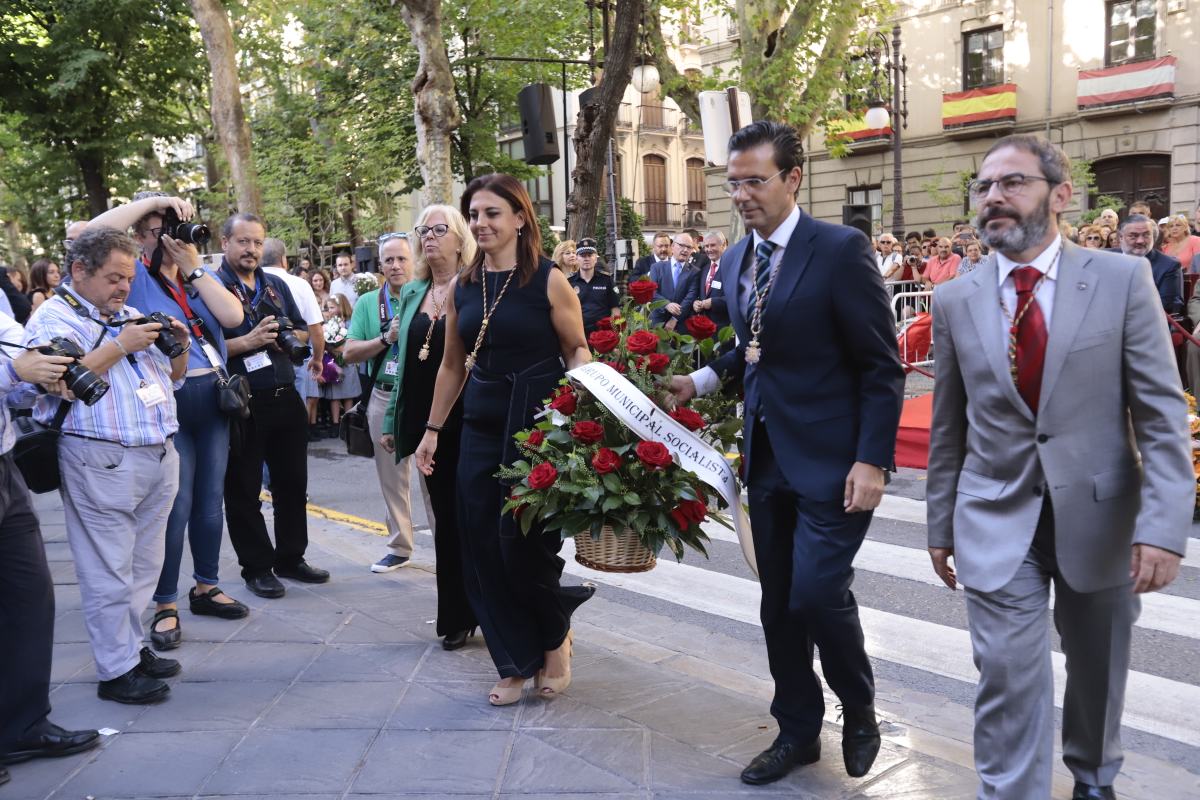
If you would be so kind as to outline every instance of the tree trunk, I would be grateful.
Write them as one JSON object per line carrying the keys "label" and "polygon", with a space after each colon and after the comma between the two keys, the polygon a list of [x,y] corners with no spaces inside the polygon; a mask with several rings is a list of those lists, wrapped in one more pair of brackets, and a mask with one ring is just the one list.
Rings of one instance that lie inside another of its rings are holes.
{"label": "tree trunk", "polygon": [[593,235],[595,219],[601,197],[608,142],[613,135],[617,114],[626,88],[630,82],[644,0],[617,0],[614,18],[615,26],[612,32],[598,92],[594,94],[590,103],[580,108],[573,140],[576,154],[575,165],[572,171],[573,189],[567,203],[567,212],[570,218],[569,238],[577,240]]}
{"label": "tree trunk", "polygon": [[412,85],[414,96],[414,114],[417,137],[417,158],[423,179],[422,200],[425,205],[452,202],[451,133],[459,127],[461,119],[454,90],[454,81],[442,33],[441,0],[401,0],[400,12],[419,55],[418,69]]}
{"label": "tree trunk", "polygon": [[214,126],[225,153],[240,212],[258,214],[261,208],[261,197],[252,156],[250,133],[241,101],[241,88],[237,70],[236,49],[228,16],[220,0],[189,0],[203,39],[211,71],[211,107]]}
{"label": "tree trunk", "polygon": [[80,170],[83,179],[90,218],[97,216],[108,210],[109,190],[105,173],[103,156],[97,152],[76,150],[74,154],[75,160]]}

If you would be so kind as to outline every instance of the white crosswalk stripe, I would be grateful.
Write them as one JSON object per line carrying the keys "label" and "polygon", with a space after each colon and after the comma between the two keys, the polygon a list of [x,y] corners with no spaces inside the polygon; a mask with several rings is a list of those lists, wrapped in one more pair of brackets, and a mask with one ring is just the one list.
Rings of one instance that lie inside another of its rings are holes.
{"label": "white crosswalk stripe", "polygon": [[[573,542],[567,541],[561,554],[567,561],[567,572],[601,583],[725,618],[757,626],[760,592],[756,581],[702,567],[662,560],[653,572],[640,574],[615,574],[592,571],[574,562]],[[869,653],[874,657],[973,685],[978,676],[972,660],[968,631],[879,609],[859,607]],[[1194,724],[1194,709],[1200,706],[1200,686],[1139,672],[1130,673],[1124,721],[1125,726],[1200,748],[1200,732]],[[854,564],[858,570],[942,587],[932,570],[925,550],[867,539]],[[1143,596],[1143,610],[1137,626],[1193,639],[1200,639],[1200,600],[1157,593]],[[925,503],[887,495],[876,515],[885,518],[924,525]],[[1056,683],[1056,703],[1061,706],[1065,675],[1063,655],[1053,654]],[[735,534],[711,523],[705,528],[713,540],[736,543]]]}

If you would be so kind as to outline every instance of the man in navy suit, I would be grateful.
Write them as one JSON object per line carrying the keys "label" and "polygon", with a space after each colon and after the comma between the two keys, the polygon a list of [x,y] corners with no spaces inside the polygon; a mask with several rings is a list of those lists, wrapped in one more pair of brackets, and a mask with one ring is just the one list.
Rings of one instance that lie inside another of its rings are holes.
{"label": "man in navy suit", "polygon": [[706,367],[671,381],[678,402],[716,389],[722,377],[743,376],[745,387],[745,432],[742,446],[757,564],[762,590],[761,616],[776,693],[770,710],[780,726],[777,740],[742,772],[743,782],[762,785],[782,778],[795,767],[818,761],[824,704],[822,689],[812,665],[814,645],[819,651],[825,679],[843,707],[842,751],[846,770],[854,778],[868,773],[881,742],[874,706],[874,682],[851,585],[852,563],[883,493],[886,469],[892,464],[904,385],[888,296],[867,237],[853,228],[816,221],[795,206],[802,179],[802,146],[794,129],[779,123],[759,121],[731,136],[726,186],[750,233],[722,256],[719,273],[739,346]]}
{"label": "man in navy suit", "polygon": [[1132,214],[1118,227],[1120,247],[1114,251],[1150,260],[1153,278],[1165,311],[1169,314],[1181,314],[1184,308],[1182,267],[1179,261],[1156,248],[1159,234],[1158,227],[1151,218],[1139,214]]}
{"label": "man in navy suit", "polygon": [[695,299],[698,288],[699,273],[689,262],[696,243],[689,233],[682,232],[675,235],[672,242],[670,259],[654,263],[648,277],[659,285],[653,300],[658,301],[666,300],[668,304],[652,311],[651,324],[673,330],[692,313],[692,304]]}
{"label": "man in navy suit", "polygon": [[710,264],[700,270],[697,293],[697,298],[693,303],[693,309],[696,313],[708,316],[720,329],[730,324],[723,285],[718,273],[721,258],[727,248],[727,237],[720,231],[714,230],[706,234],[703,241],[703,248]]}

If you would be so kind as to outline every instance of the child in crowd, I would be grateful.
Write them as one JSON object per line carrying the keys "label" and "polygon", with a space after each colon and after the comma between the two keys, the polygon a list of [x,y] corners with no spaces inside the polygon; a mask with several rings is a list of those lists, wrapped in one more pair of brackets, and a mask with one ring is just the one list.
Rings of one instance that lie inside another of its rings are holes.
{"label": "child in crowd", "polygon": [[[335,431],[339,427],[342,414],[351,408],[361,395],[361,385],[358,370],[353,366],[346,367],[342,355],[352,309],[347,299],[342,294],[331,294],[322,304],[326,345],[323,370],[317,378],[320,385],[320,397],[329,401],[331,422]],[[315,423],[315,408],[310,407],[310,420]]]}

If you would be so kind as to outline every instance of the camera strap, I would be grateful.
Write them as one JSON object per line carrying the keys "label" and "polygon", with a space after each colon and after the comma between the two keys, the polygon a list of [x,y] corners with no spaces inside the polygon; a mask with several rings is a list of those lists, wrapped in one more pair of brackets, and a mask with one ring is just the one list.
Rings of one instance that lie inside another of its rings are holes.
{"label": "camera strap", "polygon": [[[106,335],[111,334],[114,327],[119,331],[122,325],[111,326],[91,316],[81,302],[68,290],[61,284],[53,290],[80,317],[101,326],[102,330],[92,349],[93,351],[101,345]],[[145,382],[145,378],[138,364],[134,353],[128,353],[124,356],[140,380]],[[119,335],[113,332],[114,339]]]}
{"label": "camera strap", "polygon": [[184,314],[192,334],[195,338],[206,358],[222,380],[227,380],[228,376],[214,337],[203,319],[200,315],[193,312],[187,298],[187,288],[182,285],[174,285],[160,272],[152,272],[162,287],[172,298]]}
{"label": "camera strap", "polygon": [[[381,334],[385,329],[385,327],[390,325],[392,316],[391,310],[390,295],[386,284],[378,290],[378,299],[380,322],[380,328]],[[399,340],[391,345],[390,351],[386,350],[381,354],[379,362],[375,366],[371,374],[374,375],[383,359],[383,355],[390,353],[389,357],[394,357],[398,354],[399,346]]]}

